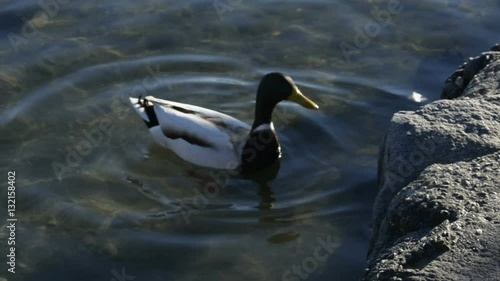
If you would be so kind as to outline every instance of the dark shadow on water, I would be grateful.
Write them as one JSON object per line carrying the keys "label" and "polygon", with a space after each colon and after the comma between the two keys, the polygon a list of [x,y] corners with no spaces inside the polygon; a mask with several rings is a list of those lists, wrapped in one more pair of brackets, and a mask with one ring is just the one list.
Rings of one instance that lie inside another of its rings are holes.
{"label": "dark shadow on water", "polygon": [[269,210],[273,208],[273,204],[276,200],[270,184],[278,175],[280,170],[281,164],[281,160],[277,160],[272,166],[256,172],[245,174],[241,174],[240,177],[255,182],[259,185],[259,189],[258,194],[261,199],[261,201],[258,206],[259,209],[264,210]]}
{"label": "dark shadow on water", "polygon": [[249,173],[243,173],[238,176],[238,177],[256,182],[260,184],[264,184],[272,181],[278,176],[281,166],[281,161],[279,160],[272,165],[268,167],[258,171]]}
{"label": "dark shadow on water", "polygon": [[259,205],[259,209],[264,210],[269,210],[273,208],[273,203],[277,201],[276,200],[274,196],[274,194],[271,188],[267,183],[264,183],[259,185],[259,191],[258,193],[261,199],[261,201]]}
{"label": "dark shadow on water", "polygon": [[439,99],[442,87],[444,82],[447,78],[458,66],[464,62],[465,58],[461,50],[455,47],[456,48],[449,48],[441,52],[425,56],[421,61],[418,67],[414,81],[414,90],[419,93],[430,98],[430,101]]}

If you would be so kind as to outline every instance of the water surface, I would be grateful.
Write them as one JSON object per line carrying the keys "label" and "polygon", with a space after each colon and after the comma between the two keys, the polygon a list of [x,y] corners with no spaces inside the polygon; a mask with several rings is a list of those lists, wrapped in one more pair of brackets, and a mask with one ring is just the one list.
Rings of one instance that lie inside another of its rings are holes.
{"label": "water surface", "polygon": [[[362,276],[370,234],[371,206],[377,191],[376,170],[378,146],[392,114],[399,110],[411,110],[438,98],[443,80],[465,59],[487,49],[498,40],[499,1],[402,1],[396,12],[388,8],[388,1],[169,1],[165,0],[125,1],[47,2],[2,0],[0,8],[0,84],[3,91],[0,107],[1,170],[4,177],[11,170],[17,171],[17,263],[15,276],[3,270],[0,277],[9,280],[115,280],[124,272],[134,280],[355,280]],[[278,176],[267,185],[219,173],[193,166],[155,145],[139,117],[127,105],[127,97],[145,94],[215,109],[252,123],[255,90],[260,77],[270,71],[280,71],[291,75],[303,92],[318,103],[320,111],[311,111],[286,103],[278,105],[274,120],[282,146],[283,156]],[[323,244],[319,240],[332,243],[324,262],[315,258],[315,249]],[[219,193],[205,200],[206,187],[215,181],[223,185]],[[7,231],[2,227],[0,243],[3,258],[7,252]],[[410,98],[414,90],[423,96],[424,102]],[[390,16],[377,21],[381,12]],[[6,187],[0,198],[6,202]]]}

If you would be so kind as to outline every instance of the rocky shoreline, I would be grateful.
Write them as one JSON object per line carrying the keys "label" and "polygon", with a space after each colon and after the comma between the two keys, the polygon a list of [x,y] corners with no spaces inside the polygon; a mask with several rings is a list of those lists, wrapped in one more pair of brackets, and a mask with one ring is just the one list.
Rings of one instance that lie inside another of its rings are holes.
{"label": "rocky shoreline", "polygon": [[488,51],[468,61],[447,79],[440,100],[431,103],[415,111],[396,113],[391,120],[387,134],[380,148],[379,163],[379,193],[375,201],[373,213],[373,233],[364,280],[500,280],[500,56],[500,43]]}

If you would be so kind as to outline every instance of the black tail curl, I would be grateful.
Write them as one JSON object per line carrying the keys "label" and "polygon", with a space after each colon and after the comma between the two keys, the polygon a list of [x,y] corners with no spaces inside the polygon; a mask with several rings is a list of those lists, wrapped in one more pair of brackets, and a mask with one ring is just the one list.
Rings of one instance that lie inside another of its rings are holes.
{"label": "black tail curl", "polygon": [[149,121],[144,119],[144,121],[148,128],[151,128],[159,125],[159,122],[154,109],[153,103],[141,95],[138,98],[138,104],[142,107],[143,107],[146,114],[149,120]]}
{"label": "black tail curl", "polygon": [[138,97],[138,102],[137,102],[140,106],[145,108],[149,106],[152,106],[152,103],[144,97],[141,95],[139,96]]}

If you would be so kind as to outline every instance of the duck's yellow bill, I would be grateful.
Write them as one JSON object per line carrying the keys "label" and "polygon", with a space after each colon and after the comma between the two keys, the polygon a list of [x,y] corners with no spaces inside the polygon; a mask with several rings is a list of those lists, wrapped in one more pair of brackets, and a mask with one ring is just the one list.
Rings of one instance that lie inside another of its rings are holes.
{"label": "duck's yellow bill", "polygon": [[295,87],[292,93],[288,98],[288,100],[293,102],[297,103],[306,108],[315,110],[319,109],[319,106],[311,100],[302,94],[298,88],[296,87]]}

